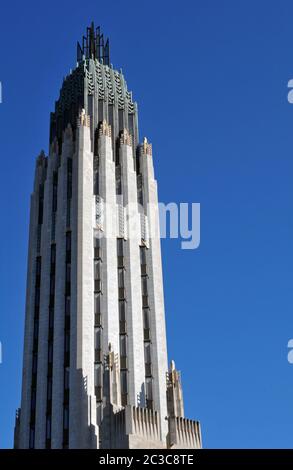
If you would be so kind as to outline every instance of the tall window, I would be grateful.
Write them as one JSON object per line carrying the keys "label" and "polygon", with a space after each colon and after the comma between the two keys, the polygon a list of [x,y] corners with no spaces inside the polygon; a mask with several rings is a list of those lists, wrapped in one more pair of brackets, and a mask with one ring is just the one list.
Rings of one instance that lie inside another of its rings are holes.
{"label": "tall window", "polygon": [[95,261],[94,264],[94,279],[96,280],[100,280],[101,278],[101,265],[100,261]]}
{"label": "tall window", "polygon": [[149,408],[153,408],[153,401],[152,384],[152,379],[150,378],[146,378],[146,393],[147,407]]}
{"label": "tall window", "polygon": [[96,349],[100,350],[101,348],[101,329],[99,328],[95,328],[95,349]]}
{"label": "tall window", "polygon": [[121,370],[120,373],[121,394],[121,401],[123,406],[125,406],[127,403],[128,388],[127,387],[127,370]]}
{"label": "tall window", "polygon": [[[94,229],[93,243],[94,253],[94,349],[94,378],[95,392],[97,407],[97,422],[101,417],[100,406],[103,399],[102,383],[103,369],[102,362],[103,358],[102,341],[102,331],[103,333],[102,324],[101,306],[102,292],[102,246],[100,232]],[[98,181],[98,174],[97,176],[97,183]]]}
{"label": "tall window", "polygon": [[123,256],[123,238],[117,238],[117,256]]}
{"label": "tall window", "polygon": [[127,336],[125,335],[120,335],[120,354],[121,358],[126,358],[127,354]]}
{"label": "tall window", "polygon": [[148,286],[147,279],[145,276],[141,278],[142,291],[142,295],[147,295],[148,293]]}
{"label": "tall window", "polygon": [[[31,387],[31,398],[30,421],[30,428],[29,447],[34,448],[35,433],[36,401],[37,370],[38,366],[38,350],[39,328],[39,321],[40,299],[41,272],[41,257],[37,255],[36,262],[35,285],[34,319],[33,344],[32,354]],[[40,199],[42,199],[43,195],[40,195]],[[39,217],[40,219],[40,212]]]}
{"label": "tall window", "polygon": [[69,389],[69,383],[70,373],[70,369],[69,367],[65,367],[64,372],[64,389]]}
{"label": "tall window", "polygon": [[124,288],[124,269],[119,269],[118,272],[118,287],[120,288]]}

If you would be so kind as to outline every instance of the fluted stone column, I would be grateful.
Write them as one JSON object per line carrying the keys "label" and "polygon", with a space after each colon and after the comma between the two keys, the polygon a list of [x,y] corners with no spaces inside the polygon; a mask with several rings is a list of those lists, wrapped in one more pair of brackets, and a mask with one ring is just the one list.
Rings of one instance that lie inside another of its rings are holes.
{"label": "fluted stone column", "polygon": [[141,274],[139,245],[141,241],[140,236],[140,218],[138,210],[137,193],[137,178],[134,169],[134,163],[131,137],[125,129],[120,140],[120,159],[122,170],[122,180],[123,202],[126,210],[127,220],[127,239],[125,245],[125,280],[127,304],[128,361],[129,404],[134,405],[145,406],[144,379],[144,346],[142,312]]}
{"label": "fluted stone column", "polygon": [[160,234],[157,187],[157,183],[154,177],[154,172],[151,145],[145,140],[140,149],[140,166],[142,174],[143,182],[144,205],[147,212],[149,227],[149,248],[146,253],[149,276],[149,290],[150,316],[152,340],[152,344],[153,384],[154,408],[160,413],[161,427],[161,439],[165,441],[168,429],[166,418],[167,414],[166,391],[166,373],[168,369],[166,338],[165,317],[163,287]]}
{"label": "fluted stone column", "polygon": [[103,256],[102,279],[102,302],[101,306],[103,314],[103,350],[108,351],[109,342],[111,343],[112,349],[116,355],[119,351],[119,323],[118,300],[117,252],[116,229],[117,224],[116,217],[116,192],[115,165],[113,158],[111,135],[111,128],[104,122],[100,129],[99,141],[98,144],[100,166],[99,164],[100,182],[100,195],[104,201],[103,220],[103,235],[101,242]]}
{"label": "fluted stone column", "polygon": [[91,150],[90,125],[88,116],[82,113],[79,120],[76,143],[76,165],[77,181],[76,194],[74,194],[75,202],[73,206],[73,232],[72,259],[73,263],[72,280],[72,289],[73,295],[72,302],[71,363],[69,413],[71,421],[69,428],[69,448],[91,448],[92,439],[91,432],[96,432],[95,425],[92,421],[93,415],[91,414],[92,400],[94,393],[94,332],[93,273],[93,154]]}

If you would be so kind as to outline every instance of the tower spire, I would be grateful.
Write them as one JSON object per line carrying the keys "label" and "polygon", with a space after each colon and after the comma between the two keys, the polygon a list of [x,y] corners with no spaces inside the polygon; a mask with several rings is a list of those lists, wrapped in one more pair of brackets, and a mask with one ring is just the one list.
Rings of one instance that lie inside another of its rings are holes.
{"label": "tower spire", "polygon": [[100,62],[103,62],[104,65],[110,65],[109,48],[109,38],[105,41],[103,33],[101,33],[99,25],[96,29],[93,21],[89,27],[87,27],[86,34],[82,39],[82,43],[77,42],[77,61],[80,62],[83,60],[83,56],[86,59],[96,59]]}

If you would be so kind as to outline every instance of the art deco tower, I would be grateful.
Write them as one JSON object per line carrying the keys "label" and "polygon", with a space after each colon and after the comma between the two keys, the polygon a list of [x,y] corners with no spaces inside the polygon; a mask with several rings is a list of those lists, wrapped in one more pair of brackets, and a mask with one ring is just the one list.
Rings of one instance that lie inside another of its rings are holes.
{"label": "art deco tower", "polygon": [[139,144],[137,109],[122,74],[111,67],[109,57],[109,43],[98,30],[92,25],[77,48],[77,66],[65,79],[50,122],[50,144],[48,157],[42,151],[36,162],[35,179],[31,202],[21,409],[17,412],[15,432],[15,448],[132,448],[201,447],[199,422],[184,419],[180,376],[172,362],[168,372],[158,210],[157,185],[154,175],[151,145],[145,140]]}

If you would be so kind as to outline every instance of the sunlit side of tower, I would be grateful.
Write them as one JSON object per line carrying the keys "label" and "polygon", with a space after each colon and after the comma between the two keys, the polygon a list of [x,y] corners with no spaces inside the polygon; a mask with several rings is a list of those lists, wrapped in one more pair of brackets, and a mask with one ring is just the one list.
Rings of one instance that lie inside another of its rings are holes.
{"label": "sunlit side of tower", "polygon": [[78,47],[76,68],[64,80],[55,110],[51,115],[49,157],[42,152],[37,159],[33,192],[31,199],[24,352],[21,409],[17,412],[15,432],[15,448],[201,448],[199,422],[184,418],[183,403],[180,375],[172,361],[168,372],[159,225],[157,186],[154,173],[151,144],[145,139],[139,144],[137,109],[121,72],[114,70],[109,59],[109,41],[105,42],[100,30],[92,25]]}

